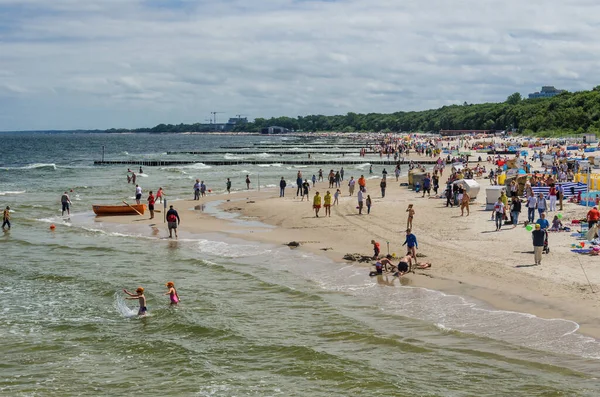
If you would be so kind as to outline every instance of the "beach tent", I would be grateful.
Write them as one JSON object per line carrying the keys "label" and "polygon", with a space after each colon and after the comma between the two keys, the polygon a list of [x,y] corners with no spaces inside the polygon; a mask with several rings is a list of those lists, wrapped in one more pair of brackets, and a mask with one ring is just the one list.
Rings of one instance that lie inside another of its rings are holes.
{"label": "beach tent", "polygon": [[415,185],[418,184],[421,186],[422,189],[423,183],[423,179],[424,179],[426,175],[427,174],[423,172],[419,172],[417,173],[413,173],[412,178],[412,183],[409,182],[409,185],[414,188]]}
{"label": "beach tent", "polygon": [[461,179],[454,182],[453,183],[454,185],[458,185],[462,186],[469,195],[471,199],[471,201],[475,200],[480,190],[480,186],[478,182],[472,179]]}
{"label": "beach tent", "polygon": [[490,186],[486,188],[486,210],[493,210],[495,204],[500,196],[502,191],[506,191],[506,187],[504,186]]}
{"label": "beach tent", "polygon": [[417,182],[421,184],[423,179],[425,175],[425,173],[417,169],[413,169],[415,170],[410,170],[408,174],[408,185],[412,187]]}
{"label": "beach tent", "polygon": [[463,163],[457,162],[452,164],[451,172],[460,172],[465,168]]}

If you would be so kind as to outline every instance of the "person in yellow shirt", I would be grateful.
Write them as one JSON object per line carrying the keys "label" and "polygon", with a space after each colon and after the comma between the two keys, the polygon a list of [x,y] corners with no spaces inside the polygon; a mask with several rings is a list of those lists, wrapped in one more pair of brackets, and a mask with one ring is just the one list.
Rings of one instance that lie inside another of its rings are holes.
{"label": "person in yellow shirt", "polygon": [[314,197],[313,202],[313,208],[315,211],[315,216],[318,217],[319,217],[318,213],[319,213],[321,206],[321,197],[318,191],[317,191]]}
{"label": "person in yellow shirt", "polygon": [[331,209],[331,203],[332,197],[330,193],[330,191],[327,191],[325,196],[324,197],[324,201],[325,215],[330,217],[331,216],[331,212],[330,207]]}

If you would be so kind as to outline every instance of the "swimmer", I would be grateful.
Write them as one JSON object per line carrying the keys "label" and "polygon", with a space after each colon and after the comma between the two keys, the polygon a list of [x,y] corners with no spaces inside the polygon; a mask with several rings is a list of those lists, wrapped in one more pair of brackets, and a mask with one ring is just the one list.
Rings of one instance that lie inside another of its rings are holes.
{"label": "swimmer", "polygon": [[168,292],[164,295],[169,295],[170,299],[170,304],[172,305],[176,305],[178,304],[180,300],[176,289],[173,282],[172,283],[171,281],[166,283],[167,289],[168,287]]}
{"label": "swimmer", "polygon": [[146,315],[147,311],[146,302],[146,298],[144,295],[144,288],[139,286],[136,290],[136,294],[134,294],[130,292],[125,289],[122,291],[131,297],[125,298],[129,300],[133,300],[137,299],[139,301],[139,305],[138,316],[142,316]]}

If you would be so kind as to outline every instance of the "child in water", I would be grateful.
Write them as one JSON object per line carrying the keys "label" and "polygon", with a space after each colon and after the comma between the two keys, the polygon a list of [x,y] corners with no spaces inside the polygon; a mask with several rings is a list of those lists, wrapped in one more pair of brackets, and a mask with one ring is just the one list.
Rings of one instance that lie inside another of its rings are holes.
{"label": "child in water", "polygon": [[136,294],[134,294],[130,292],[125,289],[122,291],[131,297],[129,297],[125,299],[131,300],[138,299],[139,303],[139,304],[138,316],[141,316],[146,315],[147,311],[146,302],[146,298],[144,295],[144,288],[139,286],[136,290]]}
{"label": "child in water", "polygon": [[172,305],[176,305],[178,304],[180,300],[176,289],[173,282],[172,283],[171,281],[166,283],[167,289],[168,287],[168,292],[164,295],[169,295],[170,299],[170,304]]}

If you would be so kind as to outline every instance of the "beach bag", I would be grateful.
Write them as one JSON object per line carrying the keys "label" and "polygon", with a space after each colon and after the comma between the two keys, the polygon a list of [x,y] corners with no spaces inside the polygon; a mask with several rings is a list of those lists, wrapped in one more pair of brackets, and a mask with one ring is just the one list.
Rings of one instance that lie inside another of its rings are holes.
{"label": "beach bag", "polygon": [[167,221],[170,222],[176,222],[177,220],[177,219],[176,215],[173,214],[169,214],[167,217]]}

